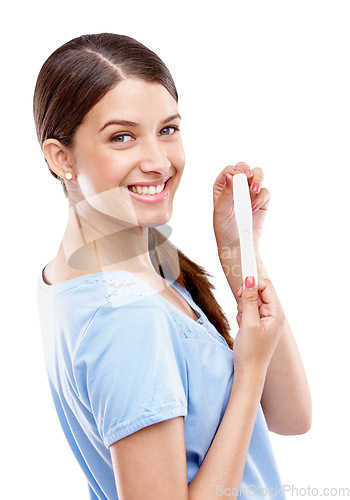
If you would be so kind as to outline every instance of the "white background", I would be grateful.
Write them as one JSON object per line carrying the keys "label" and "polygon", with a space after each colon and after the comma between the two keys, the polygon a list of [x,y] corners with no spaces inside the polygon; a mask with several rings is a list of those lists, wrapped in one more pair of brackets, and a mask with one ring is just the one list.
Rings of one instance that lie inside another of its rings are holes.
{"label": "white background", "polygon": [[306,368],[313,399],[313,427],[306,435],[284,437],[270,434],[283,483],[297,488],[350,487],[348,450],[349,348],[349,223],[350,154],[349,149],[350,83],[349,60],[350,39],[348,1],[271,1],[122,1],[88,2],[78,1],[8,3],[2,10],[1,49],[2,68],[1,89],[1,154],[2,276],[1,423],[3,460],[1,498],[69,499],[87,499],[86,481],[66,443],[54,409],[45,372],[36,302],[36,280],[43,266],[55,256],[66,223],[67,203],[60,184],[49,173],[36,138],[32,113],[32,96],[38,71],[48,55],[65,42],[84,33],[113,32],[132,36],[156,52],[167,64],[177,84],[187,165],[174,204],[172,241],[188,256],[212,274],[217,297],[237,332],[235,302],[218,262],[212,225],[212,184],[224,166],[242,161],[262,168],[271,199],[261,242],[261,256],[286,312]]}

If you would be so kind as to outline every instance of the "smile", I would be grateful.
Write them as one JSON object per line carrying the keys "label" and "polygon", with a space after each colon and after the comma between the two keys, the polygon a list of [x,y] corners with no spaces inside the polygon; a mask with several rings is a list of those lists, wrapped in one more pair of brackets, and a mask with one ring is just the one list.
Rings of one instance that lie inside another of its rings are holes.
{"label": "smile", "polygon": [[152,195],[157,194],[163,190],[165,186],[165,183],[162,183],[162,184],[155,186],[128,186],[128,189],[131,190],[135,193],[141,194]]}
{"label": "smile", "polygon": [[143,186],[137,185],[127,186],[129,194],[134,198],[144,203],[149,204],[157,203],[165,200],[168,198],[169,190],[169,184],[170,178],[166,182],[158,185],[148,186]]}

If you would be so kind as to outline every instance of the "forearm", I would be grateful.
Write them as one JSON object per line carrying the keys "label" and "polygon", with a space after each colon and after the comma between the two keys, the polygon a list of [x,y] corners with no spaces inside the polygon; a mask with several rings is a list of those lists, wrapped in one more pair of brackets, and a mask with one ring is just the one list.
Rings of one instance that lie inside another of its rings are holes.
{"label": "forearm", "polygon": [[229,488],[230,492],[239,491],[247,455],[264,384],[265,377],[264,373],[253,372],[249,374],[240,375],[235,373],[234,379],[228,404],[219,427],[204,460],[195,477],[189,486],[189,500],[212,500],[216,498],[219,490]]}
{"label": "forearm", "polygon": [[301,434],[307,432],[311,425],[312,405],[310,392],[305,371],[298,349],[289,324],[286,318],[281,337],[268,367],[265,384],[262,396],[261,403],[269,429],[270,430],[279,434],[288,435]]}
{"label": "forearm", "polygon": [[[261,401],[267,423],[270,430],[280,434],[299,434],[305,432],[310,428],[312,411],[311,398],[307,379],[301,358],[289,324],[286,318],[280,339],[270,362]],[[219,258],[233,295],[242,282],[240,259],[240,248],[231,249],[219,249]],[[259,278],[270,279],[259,255],[256,251],[256,258]]]}

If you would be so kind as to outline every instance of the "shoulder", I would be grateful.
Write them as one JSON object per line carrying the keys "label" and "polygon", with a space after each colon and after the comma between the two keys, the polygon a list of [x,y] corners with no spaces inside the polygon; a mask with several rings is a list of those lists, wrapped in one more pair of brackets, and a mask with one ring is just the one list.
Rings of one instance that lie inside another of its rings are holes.
{"label": "shoulder", "polygon": [[148,286],[138,278],[129,272],[124,271],[108,272],[100,273],[99,280],[100,278],[101,291],[102,289],[107,304],[116,307],[136,302],[142,299],[153,298],[157,295],[155,290]]}
{"label": "shoulder", "polygon": [[113,339],[113,343],[124,339],[128,342],[132,339],[146,341],[155,340],[162,332],[163,338],[177,334],[177,330],[173,317],[169,312],[165,302],[156,291],[131,274],[117,272],[119,273],[104,273],[99,277],[98,284],[100,290],[98,306],[91,315],[89,323],[81,336],[81,340],[86,339],[99,343]]}
{"label": "shoulder", "polygon": [[[85,374],[89,372],[93,379],[99,374],[108,373],[110,378],[112,372],[117,378],[136,370],[146,373],[152,359],[152,367],[158,366],[164,371],[167,365],[170,372],[179,371],[184,374],[186,373],[185,353],[181,338],[171,315],[164,304],[156,294],[145,296],[134,295],[132,287],[127,292],[112,294],[110,298],[96,310],[78,342],[75,349],[73,362],[76,372]],[[113,288],[116,282],[113,280]]]}
{"label": "shoulder", "polygon": [[88,339],[100,343],[112,338],[114,342],[124,340],[129,343],[132,339],[144,342],[154,340],[161,335],[164,339],[168,335],[176,334],[176,328],[172,317],[161,301],[156,300],[156,296],[150,297],[140,297],[126,296],[106,302],[97,309],[91,317],[90,321],[82,336],[81,340]]}

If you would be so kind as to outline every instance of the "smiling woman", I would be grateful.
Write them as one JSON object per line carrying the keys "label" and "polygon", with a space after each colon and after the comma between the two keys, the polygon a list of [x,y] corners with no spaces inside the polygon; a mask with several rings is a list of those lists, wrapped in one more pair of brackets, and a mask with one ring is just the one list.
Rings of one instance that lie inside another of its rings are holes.
{"label": "smiling woman", "polygon": [[[232,489],[244,485],[278,489],[281,484],[269,440],[265,418],[260,403],[269,365],[281,335],[284,315],[270,281],[259,278],[259,288],[247,282],[242,295],[244,322],[237,337],[239,346],[234,350],[228,321],[216,300],[206,271],[183,254],[156,226],[165,228],[172,215],[174,198],[185,166],[185,156],[181,138],[177,91],[169,71],[156,54],[132,38],[122,35],[105,33],[78,37],[56,50],[43,65],[37,80],[34,96],[34,114],[38,138],[51,174],[61,182],[69,204],[67,227],[55,258],[44,267],[38,279],[38,302],[47,371],[54,403],[65,435],[87,479],[91,499],[213,499],[219,482]],[[214,184],[214,230],[220,252],[224,241],[234,241],[230,250],[236,250],[229,179],[235,169],[226,166]],[[253,199],[258,208],[255,214],[256,228],[259,233],[268,200],[268,191],[255,186],[263,181],[261,172],[245,168]],[[275,412],[270,390],[266,392],[264,409],[276,429],[281,429],[283,411]],[[279,344],[281,356],[286,360],[287,343]],[[305,429],[305,419],[300,418],[294,429]],[[237,165],[235,171],[242,172],[244,167]]]}

